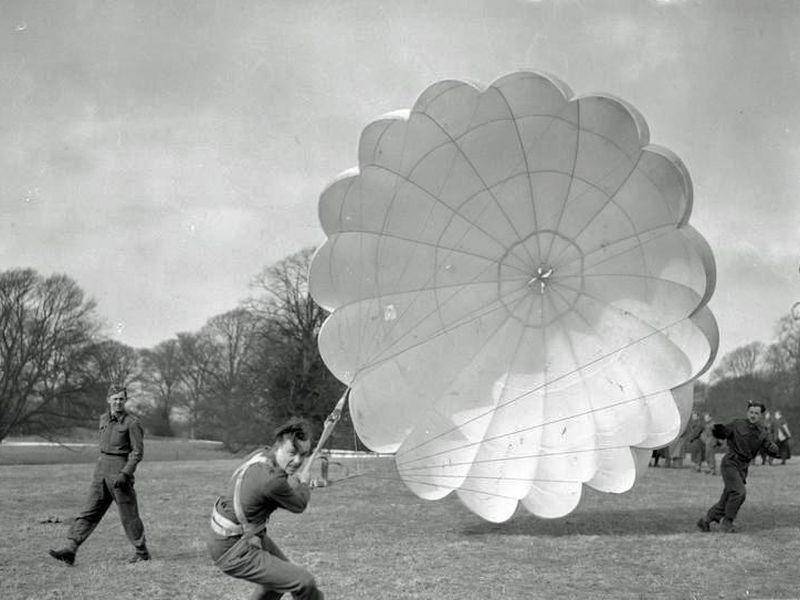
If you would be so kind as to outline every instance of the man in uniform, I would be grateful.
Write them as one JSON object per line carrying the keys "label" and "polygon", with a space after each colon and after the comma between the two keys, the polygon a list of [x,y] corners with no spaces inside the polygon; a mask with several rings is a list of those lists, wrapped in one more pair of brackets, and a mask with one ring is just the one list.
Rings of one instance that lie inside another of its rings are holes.
{"label": "man in uniform", "polygon": [[763,403],[752,403],[748,406],[746,419],[737,419],[726,425],[717,424],[712,427],[713,436],[727,441],[728,450],[722,460],[720,469],[724,484],[724,488],[719,501],[709,509],[706,515],[698,520],[697,526],[701,531],[708,532],[712,522],[721,522],[721,530],[728,533],[736,532],[733,523],[746,497],[746,480],[749,464],[762,448],[770,455],[776,456],[778,452],[777,446],[769,440],[768,433],[761,423],[765,408]]}
{"label": "man in uniform", "polygon": [[107,395],[109,410],[101,416],[99,427],[99,445],[100,453],[84,510],[78,514],[68,532],[66,547],[48,551],[52,557],[73,566],[78,547],[87,539],[100,521],[112,502],[116,502],[126,535],[135,548],[135,553],[129,562],[149,561],[150,556],[145,539],[144,527],[139,516],[137,498],[134,488],[134,472],[143,455],[143,429],[137,418],[125,411],[125,404],[127,400],[127,388],[112,384]]}
{"label": "man in uniform", "polygon": [[311,451],[311,434],[307,423],[301,419],[291,419],[275,431],[273,444],[252,454],[234,473],[225,493],[217,499],[212,510],[211,523],[212,534],[208,542],[209,553],[217,566],[228,575],[257,584],[251,600],[276,600],[289,593],[297,600],[323,600],[323,594],[317,587],[314,577],[306,569],[289,561],[277,545],[266,533],[266,525],[271,513],[280,508],[296,513],[304,512],[310,497],[308,470],[299,470]]}

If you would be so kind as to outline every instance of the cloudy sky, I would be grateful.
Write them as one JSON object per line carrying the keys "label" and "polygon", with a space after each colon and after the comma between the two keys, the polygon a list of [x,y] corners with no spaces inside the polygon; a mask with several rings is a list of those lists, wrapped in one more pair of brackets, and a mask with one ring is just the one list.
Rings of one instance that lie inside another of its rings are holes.
{"label": "cloudy sky", "polygon": [[325,241],[317,220],[317,196],[331,179],[356,163],[356,143],[362,127],[385,112],[410,107],[421,91],[436,80],[455,78],[487,83],[518,69],[542,70],[560,77],[577,94],[607,92],[631,102],[648,121],[651,141],[677,152],[691,173],[696,198],[691,223],[707,238],[716,255],[719,281],[711,305],[721,328],[721,354],[755,340],[770,341],[775,323],[800,297],[800,20],[800,4],[792,0],[646,1],[399,0],[87,1],[4,0],[0,18],[0,269],[31,266],[43,274],[66,272],[95,300],[113,338],[137,347],[149,347],[181,331],[197,331],[210,317],[230,309],[250,293],[249,282],[259,270],[300,249]]}

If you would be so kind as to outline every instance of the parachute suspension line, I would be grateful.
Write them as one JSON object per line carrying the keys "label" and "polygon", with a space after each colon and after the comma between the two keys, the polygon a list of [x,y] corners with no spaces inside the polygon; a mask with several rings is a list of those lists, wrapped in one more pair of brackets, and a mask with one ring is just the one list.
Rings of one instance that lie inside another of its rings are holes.
{"label": "parachute suspension line", "polygon": [[[655,396],[662,392],[652,392],[610,404],[601,408],[588,410],[534,425],[503,434],[484,438],[476,442],[469,442],[440,451],[397,463],[398,469],[411,470],[416,467],[407,467],[420,461],[468,448],[488,442],[498,441],[515,436],[519,434],[537,430],[542,428],[603,411],[617,408],[633,402]],[[567,451],[525,456],[527,458],[551,456],[576,452],[581,452],[582,450]],[[602,448],[607,449],[617,448],[617,446]],[[428,465],[415,468],[430,468]],[[449,467],[458,463],[448,463]],[[630,445],[624,445],[625,449]]]}
{"label": "parachute suspension line", "polygon": [[[495,312],[508,310],[496,299],[483,306],[478,307],[471,312],[462,316],[434,335],[389,354],[385,353],[398,346],[404,341],[405,337],[398,337],[384,349],[382,357],[358,368],[349,381],[355,381],[361,373],[381,364],[389,362],[404,352],[428,342],[440,336],[446,335],[452,331],[469,323],[475,319],[490,315]],[[447,299],[444,304],[437,304],[436,308],[421,317],[419,322],[422,322],[437,312],[441,313],[443,305],[451,300]],[[387,320],[397,320],[399,316],[394,309],[394,305],[390,305],[386,307],[391,310],[391,318],[383,317]],[[528,291],[523,289],[516,292],[520,295],[519,302],[523,301]],[[450,297],[455,298],[456,294]],[[480,274],[473,280],[478,278]]]}
{"label": "parachute suspension line", "polygon": [[[429,154],[448,145],[452,146],[458,154],[470,168],[473,174],[481,184],[483,188],[475,193],[487,193],[512,230],[519,234],[514,222],[503,206],[491,184],[490,186],[481,173],[481,170],[464,150],[460,144],[442,124],[425,111],[417,114],[426,116],[446,139],[441,145],[433,147],[429,152],[421,156],[409,173],[413,172],[419,164],[423,163]],[[426,190],[406,177],[403,179],[418,187],[430,195],[438,202],[445,205],[454,215],[462,218],[479,230],[502,245],[502,241],[479,226],[472,219],[467,219],[465,215],[442,202],[438,196],[434,196],[430,191]],[[476,222],[489,208],[488,202],[484,209],[474,217]],[[459,244],[467,237],[466,230],[459,240]],[[513,113],[509,111],[512,121],[517,125]],[[455,161],[455,153],[450,160]],[[526,159],[524,150],[521,155]],[[526,163],[525,171],[529,173]],[[501,92],[501,97],[506,100]],[[448,249],[452,252],[452,248]]]}
{"label": "parachute suspension line", "polygon": [[[431,487],[448,489],[451,491],[457,491],[466,492],[498,498],[517,501],[521,501],[524,497],[517,496],[513,496],[509,494],[502,494],[495,491],[491,491],[481,490],[463,486],[458,486],[454,485],[450,486],[439,483],[434,484],[426,481],[421,481],[414,479],[406,479],[407,482]],[[565,483],[584,483],[577,481],[541,480],[530,479],[525,481],[536,482]],[[516,478],[501,477],[493,479],[500,481],[514,481]]]}
{"label": "parachute suspension line", "polygon": [[[442,479],[452,478],[461,481],[512,481],[532,483],[551,483],[576,484],[587,485],[588,481],[549,478],[469,475],[451,475],[439,473],[427,473],[416,471],[402,470],[398,469],[398,473],[406,484],[410,483],[453,491],[462,491],[518,501],[522,500],[522,497],[466,487],[462,484],[445,484]],[[448,464],[448,466],[468,466],[474,464],[488,464],[501,461],[568,454],[576,452],[593,452],[599,450],[610,450],[629,449],[628,445],[620,445],[572,451],[537,454],[507,458],[490,459]],[[420,479],[427,477],[436,477],[435,483],[425,479]]]}
{"label": "parachute suspension line", "polygon": [[[584,224],[583,227],[572,235],[573,238],[578,238],[588,229],[610,204],[614,202],[618,193],[627,183],[636,170],[640,163],[644,152],[640,150],[635,161],[633,161],[630,168],[624,178],[621,179],[613,193],[608,194],[605,201]],[[580,143],[575,145],[575,158],[569,180],[569,186],[571,192],[577,162],[578,150]],[[594,187],[606,182],[610,176],[615,175],[616,169],[610,168],[603,177],[599,179]],[[557,225],[557,228],[561,223],[568,204],[566,201],[562,206]],[[576,200],[588,192],[590,188],[588,187],[582,193],[575,197],[572,201]],[[640,238],[640,234],[636,233],[626,239]],[[578,118],[580,121],[580,102],[577,106],[578,114]],[[580,125],[577,130],[579,139],[582,130]],[[552,258],[558,259],[563,253],[563,249],[557,256]],[[630,221],[630,217],[625,210],[622,211]],[[552,249],[552,240],[548,251],[548,256]],[[611,139],[603,138],[612,143]]]}
{"label": "parachute suspension line", "polygon": [[[398,471],[407,472],[417,469],[428,469],[432,466],[412,466],[416,463],[432,458],[479,445],[485,442],[499,441],[523,433],[536,430],[559,423],[586,416],[607,410],[612,410],[637,401],[657,396],[667,390],[658,390],[623,400],[598,408],[593,408],[577,413],[506,433],[485,438],[475,442],[469,442],[437,452],[426,454],[402,462],[398,456],[397,466]],[[530,390],[510,399],[496,407],[490,409],[467,422],[483,417],[517,401],[530,394],[534,393],[561,378],[571,375],[580,369],[576,369],[551,381],[547,381],[537,388]],[[535,458],[566,454],[573,452],[585,452],[586,450],[577,449],[573,451],[529,455],[514,458]],[[662,330],[656,330],[644,337],[618,349],[615,352],[633,345]],[[437,437],[435,437],[405,451],[410,452],[423,446]],[[631,445],[607,447],[596,449],[611,449],[626,448]],[[667,330],[675,324],[664,326],[663,330]],[[606,356],[600,356],[596,361],[606,358]],[[439,437],[445,435],[449,432],[444,431]],[[497,461],[508,460],[512,458],[504,458]],[[494,462],[493,460],[473,462]],[[447,466],[457,466],[453,462]],[[454,431],[456,426],[449,430]]]}
{"label": "parachute suspension line", "polygon": [[[397,357],[397,355],[414,347],[423,345],[432,339],[441,335],[445,335],[451,331],[466,324],[473,319],[489,315],[494,312],[504,308],[495,300],[484,306],[477,307],[475,310],[462,316],[459,320],[451,323],[434,336],[407,347],[394,354],[386,354],[387,351],[401,344],[404,338],[400,336],[384,349],[383,355],[380,359],[371,361],[369,365],[362,365],[352,377],[351,381],[355,380],[361,372],[380,364],[387,362]],[[454,294],[443,304],[437,304],[436,308],[421,317],[420,323],[435,313],[440,312],[445,304],[458,295]],[[393,305],[389,305],[387,308],[391,318],[383,317],[389,320],[396,321],[390,330],[394,328],[399,321],[398,317],[402,317],[403,314],[398,315],[395,310]],[[668,329],[680,321],[674,323],[670,324],[652,333],[654,334]],[[624,254],[627,250],[622,252],[608,257],[597,264],[613,259],[620,254]],[[649,240],[651,241],[659,239],[669,232],[665,232]],[[480,272],[472,279],[473,282],[479,279],[485,270]],[[621,241],[626,241],[640,235],[634,235],[622,239]],[[525,289],[519,291],[521,301],[524,297]],[[637,343],[643,339],[633,341],[632,344]],[[362,318],[360,322],[365,323],[367,320]],[[410,327],[409,336],[413,330],[413,327]],[[575,371],[565,374],[570,375]],[[600,357],[600,360],[607,357]]]}
{"label": "parachute suspension line", "polygon": [[408,453],[418,449],[446,435],[455,431],[460,427],[478,420],[491,414],[504,407],[514,403],[543,389],[550,385],[559,381],[612,356],[620,351],[639,343],[653,336],[663,332],[683,321],[683,319],[679,319],[663,327],[654,329],[649,333],[607,353],[600,356],[584,364],[579,367],[545,382],[534,388],[518,395],[465,421],[458,426],[455,426],[412,447],[404,450],[404,453]]}
{"label": "parachute suspension line", "polygon": [[[447,467],[463,466],[467,466],[475,464],[490,464],[500,462],[506,462],[536,458],[574,455],[606,450],[617,450],[630,448],[631,446],[627,444],[602,446],[564,450],[560,451],[536,453],[531,454],[471,460],[463,462],[448,462]],[[426,475],[422,471],[427,469],[430,470],[437,470],[441,468],[441,465],[430,465],[407,468],[398,467],[398,472],[405,473],[415,473],[421,476]],[[436,476],[449,476],[444,474],[439,475],[437,472]],[[471,476],[457,476],[469,478],[473,476]],[[651,449],[641,448],[645,451]],[[533,478],[532,481],[537,479]]]}
{"label": "parachute suspension line", "polygon": [[340,398],[332,411],[325,420],[324,427],[316,446],[310,457],[305,460],[300,475],[301,479],[307,476],[314,461],[320,453],[324,445],[332,433],[341,416],[345,403],[349,395],[350,388],[348,386]]}
{"label": "parachute suspension line", "polygon": [[[411,478],[407,478],[403,480],[408,483],[412,483],[442,489],[447,489],[451,491],[459,491],[468,492],[518,501],[522,500],[525,497],[515,496],[482,490],[470,488],[463,485],[447,485],[441,482],[433,483],[427,481]],[[572,484],[579,483],[582,485],[587,482],[576,480],[540,479],[531,478],[495,477],[486,477],[482,478],[473,476],[467,476],[466,480],[490,479],[498,481],[521,481],[535,483],[559,483]]]}
{"label": "parachute suspension line", "polygon": [[[516,231],[516,227],[513,220],[506,212],[491,187],[486,184],[477,168],[452,137],[441,125],[427,113],[418,113],[430,119],[446,137],[449,140],[441,145],[443,146],[448,143],[453,145],[459,152],[462,157],[471,168],[483,185],[481,192],[485,192],[490,195],[498,209],[504,216],[510,227]],[[463,216],[460,212],[441,202],[438,196],[423,187],[408,177],[397,171],[389,169],[384,165],[370,164],[371,167],[386,171],[395,176],[396,180],[395,186],[390,204],[393,204],[398,194],[399,186],[397,183],[401,179],[407,183],[416,187],[422,191],[454,214],[466,219],[472,225],[486,235],[502,245],[502,240],[497,239],[488,231],[484,230],[471,220]],[[415,264],[413,255],[408,258],[404,267],[402,277],[408,269]],[[381,235],[386,236],[386,232],[389,215],[392,211],[388,211],[381,229]],[[388,305],[387,309],[392,309],[390,312],[392,318],[383,317],[387,320],[396,320],[397,316],[392,305]],[[455,252],[455,247],[445,248],[437,245],[436,248],[446,249],[451,256]],[[523,150],[522,154],[523,160],[526,165],[526,171],[530,176],[530,172],[527,166],[527,156]],[[512,114],[512,119],[519,135],[518,124]],[[467,230],[461,236],[459,243],[465,239],[467,235]],[[433,272],[426,283],[430,283],[435,276]],[[417,164],[421,163],[428,154],[421,156]],[[481,273],[479,273],[472,279],[474,281],[480,278]],[[437,304],[437,311],[441,313],[441,305]],[[534,260],[526,248],[530,261]],[[419,289],[419,293],[425,290],[424,286]],[[548,278],[552,273],[552,267],[547,276]],[[404,148],[407,141],[406,137],[403,142]],[[415,164],[410,171],[411,173],[416,168]],[[473,218],[477,219],[483,212]],[[380,289],[380,281],[377,281],[378,287]],[[505,97],[501,94],[504,100],[508,103]],[[488,204],[483,210],[488,210]],[[492,267],[487,265],[487,269]],[[450,167],[452,169],[452,161]]]}
{"label": "parachute suspension line", "polygon": [[[671,225],[669,226],[661,225],[636,233],[621,237],[605,246],[601,245],[594,249],[584,254],[580,258],[585,259],[599,253],[605,253],[609,255],[591,265],[596,267],[614,259],[630,251],[632,249],[623,247],[622,251],[612,254],[608,251],[616,246],[621,245],[633,239],[641,239],[643,234],[653,234],[653,236],[646,240],[646,243],[657,241],[673,232],[676,228]],[[561,268],[574,264],[578,258],[559,264]],[[554,262],[558,260],[563,252],[553,258]],[[654,233],[662,229],[660,233],[656,234]]]}
{"label": "parachute suspension line", "polygon": [[[389,345],[384,348],[382,357],[375,360],[371,361],[369,365],[362,366],[351,380],[354,380],[362,371],[393,359],[399,354],[411,348],[423,345],[432,339],[441,335],[445,335],[451,331],[466,324],[475,318],[486,316],[494,312],[503,308],[496,299],[485,305],[476,308],[471,312],[463,315],[458,320],[451,323],[434,336],[418,342],[405,348],[394,354],[386,354],[389,350],[400,345],[405,338],[401,336],[396,339]],[[437,304],[436,308],[421,317],[419,322],[422,322],[436,312],[440,312],[450,300],[454,299],[459,295],[453,294],[443,303]],[[389,331],[390,334],[394,327],[400,320],[403,314],[397,314],[393,305],[389,305],[391,318],[383,317],[387,320],[397,321]],[[629,250],[626,249],[621,252],[616,254],[610,255],[594,265],[596,266],[623,254]],[[483,271],[478,272],[469,283],[476,281],[481,277],[484,272],[490,268],[488,265]],[[623,242],[641,236],[637,234],[623,238],[618,242]],[[668,234],[670,229],[648,241],[655,241]],[[607,251],[610,246],[603,248],[599,248],[585,256],[593,254],[600,251]],[[520,295],[520,300],[524,298],[526,293],[524,289],[517,291]],[[529,289],[531,284],[537,283],[529,277]],[[409,327],[409,333],[406,335],[411,335],[413,331],[414,327]],[[568,262],[561,265],[561,267],[572,264],[572,262]],[[668,325],[663,329],[667,329],[673,325]],[[431,283],[430,279],[425,283]],[[362,318],[362,323],[366,320]],[[562,281],[561,285],[565,285]],[[547,272],[546,269],[543,274]]]}
{"label": "parachute suspension line", "polygon": [[[446,485],[457,481],[448,465],[472,457],[496,465],[501,455],[581,452],[573,460],[545,460],[544,478],[581,479],[595,466],[599,488],[605,471],[616,476],[645,456],[639,445],[656,446],[677,428],[675,402],[682,411],[683,386],[708,369],[718,345],[718,332],[707,304],[714,270],[713,253],[701,237],[679,231],[688,221],[692,195],[690,174],[674,154],[650,147],[645,119],[625,102],[604,96],[578,96],[556,78],[536,73],[513,73],[485,87],[450,80],[427,87],[410,112],[369,123],[359,141],[359,164],[344,186],[331,184],[320,197],[320,215],[329,251],[315,255],[319,299],[330,300],[331,312],[346,308],[325,332],[325,351],[341,353],[344,383],[388,388],[373,399],[366,393],[363,402],[378,409],[363,417],[388,426],[374,431],[376,447],[393,444],[391,414],[416,423],[417,429],[400,445],[396,460],[403,476],[420,480],[421,490],[436,480],[423,465],[435,463]],[[479,499],[517,496],[523,486],[502,486],[503,480],[536,475],[519,460],[505,468],[477,468],[465,491]],[[532,498],[551,510],[586,480],[535,489]],[[511,437],[513,427],[542,432],[509,444],[491,441],[485,453],[440,449]],[[396,404],[391,392],[394,377],[407,378],[411,405]],[[648,308],[639,315],[614,301],[621,293]],[[488,520],[503,515],[493,507],[467,504],[469,509]],[[674,275],[661,278],[656,271],[661,263],[679,266]],[[419,423],[418,407],[435,411],[434,421]],[[529,330],[519,337],[501,309]],[[658,373],[648,373],[647,364],[665,364]],[[584,461],[587,452],[598,452],[597,460]],[[422,453],[438,457],[417,463]],[[468,387],[481,392],[467,400]],[[664,285],[650,285],[656,276]]]}

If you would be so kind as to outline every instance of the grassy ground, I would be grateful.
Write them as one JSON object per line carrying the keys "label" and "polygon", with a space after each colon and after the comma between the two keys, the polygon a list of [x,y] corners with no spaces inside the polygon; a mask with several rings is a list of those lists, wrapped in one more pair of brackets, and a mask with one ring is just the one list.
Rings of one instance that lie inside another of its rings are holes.
{"label": "grassy ground", "polygon": [[[19,438],[4,440],[0,447],[0,465],[37,465],[67,463],[94,463],[98,456],[96,434],[90,438],[69,441],[62,444],[49,443],[39,437]],[[217,459],[231,457],[229,453],[223,450],[220,443],[185,439],[165,438],[154,438],[148,435],[145,446],[145,458],[147,462]]]}
{"label": "grassy ground", "polygon": [[[522,513],[503,525],[483,522],[451,498],[436,502],[419,501],[394,476],[390,459],[356,459],[349,471],[366,475],[313,491],[312,504],[302,516],[277,511],[270,524],[270,534],[293,560],[311,569],[328,598],[337,600],[609,598],[628,599],[800,598],[800,504],[800,464],[751,468],[748,498],[740,514],[738,534],[702,533],[695,529],[695,521],[719,495],[722,479],[684,469],[649,469],[631,493],[608,495],[587,491],[578,509],[566,518],[548,521]],[[176,462],[143,462],[137,474],[137,488],[153,561],[129,566],[124,560],[132,553],[113,508],[80,551],[74,569],[48,558],[47,549],[61,544],[70,518],[81,506],[91,474],[91,465],[0,466],[0,599],[149,599],[247,599],[251,584],[231,579],[216,570],[204,551],[209,508],[238,460],[226,459]]]}

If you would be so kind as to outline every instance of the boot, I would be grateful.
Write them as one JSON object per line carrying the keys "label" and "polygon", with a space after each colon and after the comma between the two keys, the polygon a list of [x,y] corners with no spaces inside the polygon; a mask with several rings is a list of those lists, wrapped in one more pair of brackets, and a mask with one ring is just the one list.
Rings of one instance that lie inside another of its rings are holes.
{"label": "boot", "polygon": [[50,548],[49,552],[50,556],[70,566],[74,565],[75,558],[78,544],[72,540],[68,539],[67,545],[60,549],[55,550]]}
{"label": "boot", "polygon": [[136,549],[136,553],[127,561],[130,563],[135,563],[143,561],[149,561],[151,557],[149,552],[146,546],[144,547]]}
{"label": "boot", "polygon": [[704,532],[709,532],[710,530],[710,523],[707,517],[701,517],[697,522],[696,524],[699,529]]}
{"label": "boot", "polygon": [[729,533],[735,533],[736,529],[734,525],[732,520],[728,519],[723,519],[720,529],[722,532]]}

